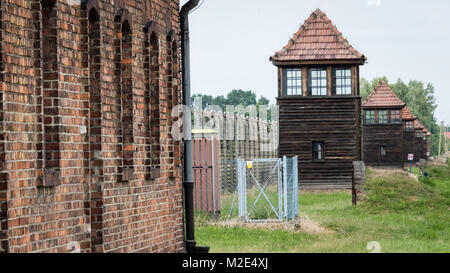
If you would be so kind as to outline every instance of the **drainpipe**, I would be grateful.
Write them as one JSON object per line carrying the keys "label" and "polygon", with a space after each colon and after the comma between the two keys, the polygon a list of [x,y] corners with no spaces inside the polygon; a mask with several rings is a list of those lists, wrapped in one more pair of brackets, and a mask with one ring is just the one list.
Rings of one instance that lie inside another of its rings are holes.
{"label": "drainpipe", "polygon": [[[190,253],[209,252],[209,247],[196,247],[194,224],[194,206],[193,193],[194,183],[192,165],[192,149],[191,120],[191,112],[186,110],[183,115],[184,137],[184,179],[183,184],[185,199],[184,197],[185,207],[185,235],[186,251]],[[189,108],[191,107],[191,94],[190,71],[190,54],[189,31],[189,21],[188,14],[199,4],[200,0],[190,0],[182,7],[180,12],[181,34],[182,72],[182,80],[183,104]]]}

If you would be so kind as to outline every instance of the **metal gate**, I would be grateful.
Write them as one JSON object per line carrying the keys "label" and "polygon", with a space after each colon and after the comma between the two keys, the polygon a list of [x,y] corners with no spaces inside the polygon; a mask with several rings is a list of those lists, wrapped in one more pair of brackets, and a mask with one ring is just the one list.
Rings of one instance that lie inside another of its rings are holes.
{"label": "metal gate", "polygon": [[218,158],[219,158],[219,143],[217,139],[212,139],[202,138],[202,139],[193,139],[193,174],[195,183],[194,190],[194,207],[196,211],[200,211],[218,214],[220,214],[220,174]]}
{"label": "metal gate", "polygon": [[[236,195],[239,217],[242,220],[250,222],[291,220],[298,215],[298,161],[297,157],[291,158],[283,157],[283,159],[257,159],[251,160],[237,159],[237,170],[238,182]],[[236,200],[233,200],[232,209]]]}

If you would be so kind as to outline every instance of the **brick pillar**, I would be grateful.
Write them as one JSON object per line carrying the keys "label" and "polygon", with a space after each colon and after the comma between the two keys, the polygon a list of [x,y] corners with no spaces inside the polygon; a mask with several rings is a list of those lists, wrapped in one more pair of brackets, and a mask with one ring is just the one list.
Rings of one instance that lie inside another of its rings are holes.
{"label": "brick pillar", "polygon": [[[4,91],[3,80],[4,76],[3,65],[3,51],[1,42],[3,38],[3,31],[0,25],[0,83],[2,84],[0,87],[0,253],[8,252],[8,227],[7,204],[7,174],[5,168],[5,139],[3,119],[3,95]],[[1,3],[0,4],[0,18],[2,18],[2,14]]]}
{"label": "brick pillar", "polygon": [[177,98],[178,87],[175,78],[176,73],[175,68],[176,64],[174,63],[176,58],[176,41],[172,42],[172,37],[167,37],[166,45],[167,47],[167,51],[166,58],[167,68],[165,77],[167,92],[166,101],[167,99],[166,108],[166,124],[165,129],[167,140],[166,144],[167,160],[168,165],[169,163],[168,172],[169,172],[168,176],[171,184],[175,182],[175,167],[174,156],[175,144],[172,137],[171,130],[173,123],[172,110],[174,106],[174,102]]}

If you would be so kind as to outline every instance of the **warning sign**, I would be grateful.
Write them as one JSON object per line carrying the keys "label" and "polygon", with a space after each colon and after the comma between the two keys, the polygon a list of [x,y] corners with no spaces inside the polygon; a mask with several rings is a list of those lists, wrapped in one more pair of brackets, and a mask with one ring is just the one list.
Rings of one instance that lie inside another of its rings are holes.
{"label": "warning sign", "polygon": [[247,169],[252,169],[252,161],[247,161]]}

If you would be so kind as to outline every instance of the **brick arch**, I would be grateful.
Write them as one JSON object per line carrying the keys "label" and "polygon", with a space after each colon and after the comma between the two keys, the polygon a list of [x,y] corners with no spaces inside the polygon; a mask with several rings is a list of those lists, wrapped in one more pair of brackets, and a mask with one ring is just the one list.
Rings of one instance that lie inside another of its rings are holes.
{"label": "brick arch", "polygon": [[159,45],[157,33],[157,28],[154,22],[148,21],[144,26],[144,48],[143,46],[144,61],[143,65],[144,69],[144,80],[145,84],[144,89],[144,120],[145,142],[145,177],[147,181],[153,180],[160,177],[160,163],[159,159],[160,151],[160,137],[159,133],[160,121],[159,113],[160,111],[159,88],[159,72],[160,68],[159,59]]}
{"label": "brick arch", "polygon": [[81,0],[81,3],[82,9],[89,11],[91,11],[91,9],[95,9],[98,14],[100,14],[100,8],[98,0]]}
{"label": "brick arch", "polygon": [[146,39],[150,39],[151,35],[156,35],[157,39],[158,37],[158,33],[161,33],[160,28],[154,21],[150,21],[146,20],[143,28],[144,34],[149,37],[144,38]]}
{"label": "brick arch", "polygon": [[[119,23],[123,25],[126,22],[128,22],[129,25],[131,21],[132,23],[131,17],[127,9],[120,7],[119,7],[114,14],[114,22]],[[131,30],[131,26],[130,24],[130,28]]]}
{"label": "brick arch", "polygon": [[135,151],[134,138],[134,127],[133,129],[134,120],[133,116],[134,100],[132,75],[133,59],[133,38],[131,26],[128,20],[125,12],[120,14],[116,21],[115,27],[117,32],[115,42],[115,79],[118,101],[118,108],[119,112],[118,119],[119,136],[118,149],[119,161],[117,179],[118,182],[128,182],[134,179],[134,155]]}
{"label": "brick arch", "polygon": [[169,30],[166,35],[166,40],[168,43],[169,48],[171,46],[170,43],[171,43],[176,39],[174,39],[176,35],[175,31],[173,30]]}

